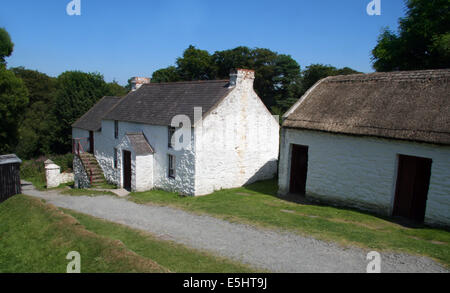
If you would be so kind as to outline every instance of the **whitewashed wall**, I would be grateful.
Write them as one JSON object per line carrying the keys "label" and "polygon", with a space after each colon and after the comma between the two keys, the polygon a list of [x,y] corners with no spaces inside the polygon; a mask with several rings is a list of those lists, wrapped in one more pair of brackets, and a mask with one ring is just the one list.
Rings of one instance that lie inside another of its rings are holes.
{"label": "whitewashed wall", "polygon": [[[132,177],[133,190],[143,190],[148,183],[152,182],[153,187],[178,192],[188,195],[194,195],[194,178],[195,168],[194,151],[175,151],[168,148],[168,127],[164,126],[155,126],[135,123],[119,122],[119,139],[114,139],[114,121],[103,120],[102,125],[102,132],[95,134],[95,155],[105,174],[105,177],[108,181],[123,186],[122,165],[122,153],[118,153],[118,168],[114,169],[114,147],[118,146],[124,137],[126,133],[130,133],[143,132],[156,152],[153,156],[153,167],[149,165],[148,158],[139,158],[138,162],[147,160],[142,167],[143,170],[137,183],[136,178]],[[175,155],[177,160],[176,169],[176,178],[172,179],[168,177],[168,154]],[[136,155],[132,152],[132,176],[136,176]],[[127,146],[128,150],[132,151],[131,146]]]}
{"label": "whitewashed wall", "polygon": [[339,135],[321,132],[282,129],[279,172],[279,193],[283,195],[289,192],[291,145],[296,144],[309,146],[309,160],[307,184],[307,193],[312,197],[331,201],[335,201],[358,207],[373,210],[388,215],[392,214],[395,192],[398,158],[399,154],[429,158],[433,160],[430,186],[427,205],[425,222],[429,223],[450,225],[450,147],[385,139]]}
{"label": "whitewashed wall", "polygon": [[202,195],[208,194],[216,190],[239,187],[256,181],[273,178],[277,171],[277,165],[279,146],[279,124],[270,113],[254,91],[252,79],[245,79],[226,97],[215,110],[204,118],[202,129],[196,128],[196,178],[195,195]]}

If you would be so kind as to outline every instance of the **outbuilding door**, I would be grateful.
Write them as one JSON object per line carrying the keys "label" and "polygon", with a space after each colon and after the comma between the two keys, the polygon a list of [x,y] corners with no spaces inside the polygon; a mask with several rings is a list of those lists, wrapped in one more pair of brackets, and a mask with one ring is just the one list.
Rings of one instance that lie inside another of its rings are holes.
{"label": "outbuilding door", "polygon": [[402,155],[401,155],[399,157],[397,181],[393,215],[410,219],[419,222],[423,222],[425,217],[427,199],[430,181],[432,161],[431,159]]}
{"label": "outbuilding door", "polygon": [[306,186],[308,166],[308,147],[299,145],[292,145],[291,165],[290,188],[290,193],[297,194],[305,195],[306,191]]}
{"label": "outbuilding door", "polygon": [[131,165],[131,152],[127,151],[123,151],[123,188],[129,190],[131,190],[131,178],[132,174]]}

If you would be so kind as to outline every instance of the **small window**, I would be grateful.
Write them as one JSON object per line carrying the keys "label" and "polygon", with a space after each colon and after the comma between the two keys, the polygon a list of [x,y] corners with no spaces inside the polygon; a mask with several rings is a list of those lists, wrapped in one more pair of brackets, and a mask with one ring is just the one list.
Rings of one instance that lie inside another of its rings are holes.
{"label": "small window", "polygon": [[168,170],[169,168],[168,174],[169,178],[175,179],[176,174],[175,173],[175,163],[176,159],[175,156],[171,155],[168,155],[169,162],[168,163]]}
{"label": "small window", "polygon": [[118,121],[114,121],[114,135],[115,139],[118,139],[119,135],[119,123]]}
{"label": "small window", "polygon": [[117,169],[118,167],[118,157],[117,150],[118,149],[114,148],[114,168]]}
{"label": "small window", "polygon": [[175,133],[176,129],[175,127],[169,127],[168,134],[168,146],[169,148],[173,148],[172,142],[172,138]]}

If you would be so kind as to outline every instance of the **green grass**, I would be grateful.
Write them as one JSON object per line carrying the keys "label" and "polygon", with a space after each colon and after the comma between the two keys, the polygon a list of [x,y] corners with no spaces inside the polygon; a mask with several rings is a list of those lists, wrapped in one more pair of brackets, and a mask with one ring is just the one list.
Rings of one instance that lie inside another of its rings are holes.
{"label": "green grass", "polygon": [[182,197],[174,193],[157,190],[141,193],[132,193],[130,200],[143,204],[153,204],[174,207],[197,213],[210,215],[234,222],[241,222],[271,228],[286,230],[328,241],[333,241],[345,246],[351,245],[369,249],[384,251],[406,252],[412,254],[429,256],[443,263],[448,267],[450,263],[450,233],[444,230],[425,227],[421,228],[408,228],[395,223],[389,220],[363,212],[349,209],[315,205],[305,205],[289,202],[276,197],[277,185],[275,181],[264,181],[240,188],[220,191],[203,197]]}
{"label": "green grass", "polygon": [[65,273],[68,262],[66,255],[71,251],[78,251],[81,255],[81,271],[86,273],[91,272],[105,272],[110,273],[133,272],[248,272],[252,269],[242,265],[162,240],[156,239],[151,236],[135,230],[70,211],[59,209],[40,200],[23,195],[17,195],[0,204],[0,273],[27,272]]}

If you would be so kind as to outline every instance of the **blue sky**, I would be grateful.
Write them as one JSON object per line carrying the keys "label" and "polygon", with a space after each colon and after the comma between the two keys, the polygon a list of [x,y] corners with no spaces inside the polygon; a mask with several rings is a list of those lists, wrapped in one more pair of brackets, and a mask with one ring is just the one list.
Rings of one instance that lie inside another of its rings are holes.
{"label": "blue sky", "polygon": [[382,16],[367,16],[366,7],[371,0],[230,0],[226,1],[208,0],[136,0],[130,1],[108,0],[81,0],[81,16],[67,16],[66,7],[70,0],[0,0],[0,27],[6,28],[15,43],[14,55],[7,59],[9,67],[22,66],[56,76],[67,70],[77,70],[102,73],[107,81],[116,80],[123,85],[131,76],[151,76],[154,70],[174,64],[178,56],[191,44],[211,52],[233,48],[240,45],[267,48],[293,57],[303,67],[313,63],[330,64],[339,67],[348,66],[363,72],[372,72],[370,53],[382,28],[388,26],[392,29],[397,29],[398,18],[404,16],[405,10],[403,0],[381,0]]}

